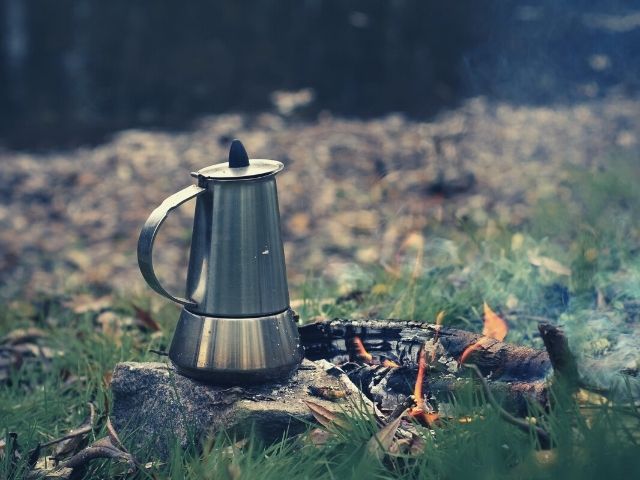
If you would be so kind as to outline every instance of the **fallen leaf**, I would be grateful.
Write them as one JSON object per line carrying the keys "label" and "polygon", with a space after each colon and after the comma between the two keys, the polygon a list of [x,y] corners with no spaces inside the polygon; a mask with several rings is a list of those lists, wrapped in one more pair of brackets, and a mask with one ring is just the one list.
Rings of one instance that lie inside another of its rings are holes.
{"label": "fallen leaf", "polygon": [[287,222],[287,226],[290,232],[294,235],[299,237],[303,237],[309,234],[310,228],[310,218],[308,214],[303,212],[299,212],[292,215]]}
{"label": "fallen leaf", "polygon": [[23,343],[33,342],[39,339],[47,336],[47,334],[44,330],[33,327],[28,328],[22,328],[16,329],[12,331],[7,334],[0,340],[0,344],[15,345]]}
{"label": "fallen leaf", "polygon": [[530,251],[528,254],[528,259],[531,264],[537,267],[540,267],[559,275],[570,276],[572,272],[570,268],[564,265],[558,261],[549,257],[537,255],[535,252]]}
{"label": "fallen leaf", "polygon": [[73,473],[73,469],[65,467],[55,467],[56,463],[55,458],[46,456],[38,459],[34,467],[25,478],[28,480],[66,480],[70,479]]}
{"label": "fallen leaf", "polygon": [[609,399],[598,393],[594,392],[581,388],[574,395],[577,402],[582,405],[607,405],[610,403]]}
{"label": "fallen leaf", "polygon": [[483,335],[487,337],[501,341],[505,338],[508,332],[508,324],[490,308],[485,301],[483,305],[484,316]]}
{"label": "fallen leaf", "polygon": [[96,321],[100,326],[101,332],[119,346],[121,343],[123,333],[122,328],[122,317],[111,311],[104,311],[97,316]]}
{"label": "fallen leaf", "polygon": [[417,456],[423,453],[426,446],[426,442],[422,436],[413,433],[410,438],[404,438],[398,439],[392,443],[389,449],[389,454],[396,455],[404,455]]}
{"label": "fallen leaf", "polygon": [[331,438],[335,436],[334,434],[324,429],[320,428],[314,428],[304,437],[305,441],[310,444],[314,446],[322,446],[328,443]]}
{"label": "fallen leaf", "polygon": [[325,386],[318,386],[310,385],[308,388],[310,394],[326,400],[335,400],[345,398],[347,394],[345,390],[337,387]]}
{"label": "fallen leaf", "polygon": [[104,296],[97,298],[88,294],[83,294],[75,296],[72,300],[70,300],[64,303],[65,307],[70,309],[73,313],[82,314],[92,312],[100,312],[108,308],[113,304],[113,300],[111,296]]}
{"label": "fallen leaf", "polygon": [[422,454],[426,448],[426,444],[425,440],[421,435],[412,435],[412,440],[408,454],[416,456]]}
{"label": "fallen leaf", "polygon": [[383,283],[379,283],[374,285],[371,289],[371,294],[375,296],[381,296],[387,294],[391,291],[391,287],[388,285]]}
{"label": "fallen leaf", "polygon": [[343,419],[338,416],[338,415],[319,404],[306,400],[304,402],[310,410],[315,419],[323,426],[326,428],[336,427],[335,426],[342,428],[347,428],[348,426],[347,422]]}
{"label": "fallen leaf", "polygon": [[367,453],[381,461],[388,452],[394,440],[396,432],[402,420],[402,415],[385,426],[378,432],[374,434],[367,444]]}
{"label": "fallen leaf", "polygon": [[104,386],[105,390],[109,390],[112,380],[112,378],[113,374],[111,370],[107,370],[103,375],[102,381]]}
{"label": "fallen leaf", "polygon": [[145,328],[153,332],[156,332],[161,330],[160,326],[152,316],[149,310],[145,310],[140,308],[134,304],[132,304],[135,311],[136,318],[139,322],[138,323]]}

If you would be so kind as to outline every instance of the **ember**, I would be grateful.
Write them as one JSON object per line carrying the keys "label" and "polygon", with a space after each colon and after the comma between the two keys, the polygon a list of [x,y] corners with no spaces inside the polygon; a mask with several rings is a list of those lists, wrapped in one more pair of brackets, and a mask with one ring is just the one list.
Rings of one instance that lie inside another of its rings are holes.
{"label": "ember", "polygon": [[463,365],[472,352],[486,344],[489,340],[493,339],[501,341],[505,338],[508,332],[508,324],[490,308],[485,301],[483,307],[484,311],[484,319],[483,336],[476,342],[468,346],[463,352],[460,357],[459,363]]}

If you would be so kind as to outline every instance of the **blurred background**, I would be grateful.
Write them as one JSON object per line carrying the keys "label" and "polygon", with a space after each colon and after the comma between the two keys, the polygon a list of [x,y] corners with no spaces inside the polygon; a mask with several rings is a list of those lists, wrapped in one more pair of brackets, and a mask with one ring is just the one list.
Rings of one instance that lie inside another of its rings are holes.
{"label": "blurred background", "polygon": [[632,1],[458,1],[451,4],[427,0],[325,0],[193,1],[186,5],[181,1],[14,0],[1,0],[0,132],[7,145],[30,148],[72,145],[102,139],[105,133],[132,126],[181,127],[198,115],[234,111],[262,111],[271,107],[274,91],[311,89],[313,101],[306,112],[312,117],[323,109],[350,116],[368,116],[399,112],[422,118],[477,94],[518,103],[568,102],[605,95],[613,86],[625,92],[638,88],[640,19]]}
{"label": "blurred background", "polygon": [[[633,179],[638,150],[640,66],[640,4],[621,0],[524,1],[338,0],[175,1],[115,0],[0,0],[0,294],[4,300],[75,289],[147,291],[136,268],[135,245],[140,227],[151,210],[167,196],[190,183],[189,171],[225,160],[230,140],[238,136],[253,156],[279,159],[287,166],[278,179],[292,296],[299,296],[309,279],[324,278],[339,284],[363,277],[367,268],[391,269],[411,243],[429,233],[431,248],[443,253],[454,247],[440,229],[453,225],[498,230],[521,227],[545,205],[569,201],[577,190],[571,187],[567,165],[596,172],[621,159]],[[158,249],[160,274],[175,289],[182,289],[190,236],[191,206],[185,206],[162,231]],[[554,233],[538,225],[538,239]]]}

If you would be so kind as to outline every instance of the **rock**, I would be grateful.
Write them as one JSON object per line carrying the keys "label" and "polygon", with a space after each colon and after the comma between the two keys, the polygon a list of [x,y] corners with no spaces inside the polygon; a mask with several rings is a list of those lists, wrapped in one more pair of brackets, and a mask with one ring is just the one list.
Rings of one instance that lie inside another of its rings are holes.
{"label": "rock", "polygon": [[[266,442],[278,441],[287,431],[290,435],[302,432],[313,418],[304,400],[312,401],[336,413],[362,401],[353,397],[358,391],[353,384],[348,386],[346,376],[327,362],[315,362],[304,360],[298,372],[284,383],[239,387],[210,385],[179,375],[172,365],[163,363],[141,363],[129,362],[116,364],[111,385],[113,396],[112,422],[124,444],[133,451],[150,451],[161,458],[167,458],[176,440],[184,449],[192,439],[198,444],[205,438],[223,430],[241,436],[253,430],[257,436]],[[333,393],[323,398],[316,396],[328,391]]]}

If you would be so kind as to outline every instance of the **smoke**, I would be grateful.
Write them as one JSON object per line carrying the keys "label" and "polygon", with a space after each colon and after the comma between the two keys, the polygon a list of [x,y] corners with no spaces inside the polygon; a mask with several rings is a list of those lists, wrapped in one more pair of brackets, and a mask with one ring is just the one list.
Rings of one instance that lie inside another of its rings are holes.
{"label": "smoke", "polygon": [[560,320],[568,337],[571,350],[577,358],[580,375],[586,384],[610,392],[616,398],[621,401],[640,398],[640,379],[638,375],[640,367],[640,326],[637,321],[630,321],[623,312],[601,312],[594,310],[575,315],[565,315]]}

